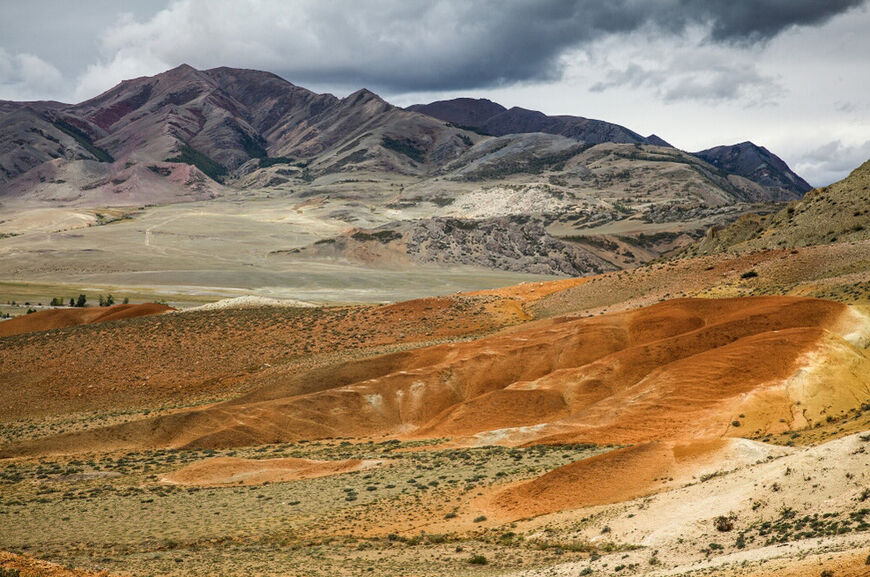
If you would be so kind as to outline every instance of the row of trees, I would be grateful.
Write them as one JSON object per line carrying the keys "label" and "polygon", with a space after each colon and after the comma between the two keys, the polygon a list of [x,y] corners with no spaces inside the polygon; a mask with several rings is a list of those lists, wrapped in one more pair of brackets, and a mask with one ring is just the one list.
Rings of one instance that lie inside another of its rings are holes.
{"label": "row of trees", "polygon": [[[87,298],[85,294],[81,294],[76,298],[70,298],[68,305],[70,307],[83,307],[87,306]],[[103,295],[99,295],[99,307],[105,307],[115,305],[115,299],[110,293],[107,297],[103,297]],[[50,302],[50,306],[57,307],[64,306],[65,302],[63,298],[56,297]],[[129,299],[125,297],[123,300],[123,304],[129,304]]]}

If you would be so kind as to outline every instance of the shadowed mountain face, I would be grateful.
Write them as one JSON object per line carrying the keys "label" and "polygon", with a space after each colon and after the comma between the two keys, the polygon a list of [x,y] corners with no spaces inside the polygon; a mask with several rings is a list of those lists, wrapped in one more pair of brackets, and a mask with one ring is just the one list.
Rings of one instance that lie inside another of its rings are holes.
{"label": "shadowed mountain face", "polygon": [[750,142],[744,142],[731,146],[720,146],[694,153],[695,156],[728,173],[740,175],[770,189],[780,189],[787,198],[792,193],[798,193],[802,195],[813,188],[806,181],[791,170],[784,161],[763,147],[758,146]]}
{"label": "shadowed mountain face", "polygon": [[664,141],[649,142],[642,136],[622,126],[602,121],[572,116],[548,116],[540,112],[516,107],[509,109],[485,99],[460,98],[452,100],[434,102],[430,104],[411,105],[408,109],[435,117],[448,122],[494,136],[503,136],[509,134],[541,132],[560,135],[593,144],[605,142],[624,143],[647,143],[659,145]]}

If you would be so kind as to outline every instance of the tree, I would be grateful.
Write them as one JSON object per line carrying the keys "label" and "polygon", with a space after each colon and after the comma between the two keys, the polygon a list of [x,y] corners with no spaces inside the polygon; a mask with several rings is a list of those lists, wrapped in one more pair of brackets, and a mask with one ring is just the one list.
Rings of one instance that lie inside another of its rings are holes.
{"label": "tree", "polygon": [[86,306],[87,298],[85,294],[80,294],[77,299],[75,305],[77,307],[84,307]]}
{"label": "tree", "polygon": [[61,306],[63,305],[63,301],[62,299],[58,297],[54,297],[50,302],[50,306],[55,307]]}
{"label": "tree", "polygon": [[105,302],[105,306],[110,306],[114,305],[114,299],[112,295],[110,294],[109,294],[106,299]]}
{"label": "tree", "polygon": [[72,307],[76,306],[76,303],[74,299],[72,298],[70,298],[69,302],[69,306]]}
{"label": "tree", "polygon": [[129,304],[129,298],[127,297],[126,296],[123,300],[123,304]]}
{"label": "tree", "polygon": [[100,307],[102,307],[106,306],[105,303],[105,301],[103,295],[99,295],[98,299],[98,303]]}

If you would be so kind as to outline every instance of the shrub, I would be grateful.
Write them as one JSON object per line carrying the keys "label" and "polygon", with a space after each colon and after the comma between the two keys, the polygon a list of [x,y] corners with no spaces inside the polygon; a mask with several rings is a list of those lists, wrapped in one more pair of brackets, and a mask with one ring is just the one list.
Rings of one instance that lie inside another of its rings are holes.
{"label": "shrub", "polygon": [[387,244],[394,240],[402,239],[401,233],[391,230],[383,230],[371,233],[367,233],[362,231],[359,231],[351,235],[351,238],[359,242],[366,242],[376,240],[384,244]]}
{"label": "shrub", "polygon": [[759,276],[757,272],[758,271],[752,270],[746,272],[741,275],[741,278],[744,279],[754,278]]}
{"label": "shrub", "polygon": [[717,530],[721,532],[726,532],[731,531],[734,527],[733,521],[728,517],[724,516],[720,516],[715,519],[714,524]]}
{"label": "shrub", "polygon": [[472,521],[475,523],[486,521],[487,517],[483,515],[477,517]]}
{"label": "shrub", "polygon": [[479,554],[475,554],[470,557],[468,561],[469,564],[478,565],[487,565],[489,560],[484,556]]}

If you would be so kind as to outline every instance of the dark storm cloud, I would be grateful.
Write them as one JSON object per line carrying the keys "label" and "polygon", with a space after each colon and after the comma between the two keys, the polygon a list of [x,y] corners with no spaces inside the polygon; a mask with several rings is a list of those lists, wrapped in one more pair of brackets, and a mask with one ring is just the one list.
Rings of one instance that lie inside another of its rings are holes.
{"label": "dark storm cloud", "polygon": [[681,3],[693,18],[707,19],[713,24],[712,37],[716,40],[756,41],[771,38],[785,29],[795,25],[813,25],[822,23],[834,16],[864,3],[864,0],[770,0],[756,1],[748,0],[732,2],[710,2],[706,0],[687,0]]}
{"label": "dark storm cloud", "polygon": [[[301,77],[317,82],[347,82],[370,85],[392,91],[472,88],[524,81],[552,80],[561,76],[560,58],[565,52],[608,35],[632,32],[649,25],[662,34],[680,34],[692,25],[709,27],[709,41],[742,44],[763,42],[793,26],[821,24],[836,15],[861,4],[865,0],[742,0],[727,2],[711,2],[707,0],[655,0],[640,2],[633,0],[538,0],[540,1],[435,2],[409,10],[395,10],[395,5],[389,2],[360,5],[343,5],[340,10],[365,24],[359,28],[343,28],[344,36],[337,37],[324,30],[320,38],[334,45],[355,45],[358,40],[366,40],[355,49],[355,61],[339,67],[321,66],[316,58],[310,67],[291,60],[282,71],[290,77]],[[397,35],[386,39],[366,36],[370,16],[374,16]],[[444,41],[433,44],[424,39],[435,32]],[[426,30],[420,31],[420,22],[425,23]]]}
{"label": "dark storm cloud", "polygon": [[91,64],[77,89],[80,97],[132,75],[158,72],[157,66],[169,67],[185,62],[200,68],[223,65],[270,69],[295,82],[324,86],[364,86],[388,92],[468,89],[561,78],[565,54],[606,37],[649,29],[653,34],[677,36],[694,26],[706,30],[705,42],[750,45],[764,41],[794,25],[816,25],[859,4],[862,0],[739,0],[726,3],[691,0],[485,0],[474,2],[455,0],[426,1],[388,0],[318,2],[311,0],[280,1],[274,0],[178,0],[143,18],[141,11],[117,22],[102,33],[100,58]]}

